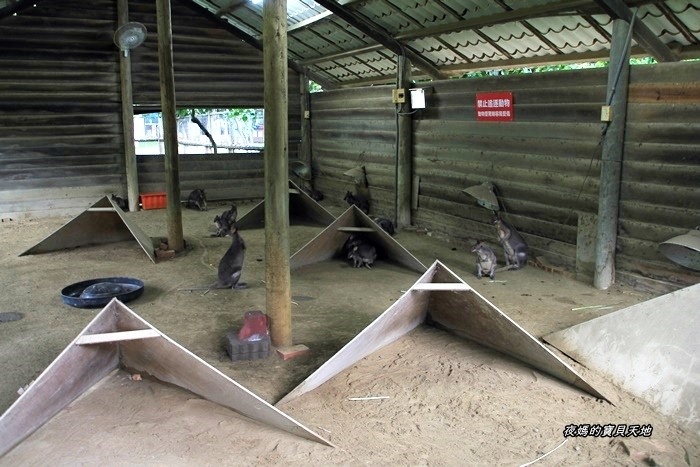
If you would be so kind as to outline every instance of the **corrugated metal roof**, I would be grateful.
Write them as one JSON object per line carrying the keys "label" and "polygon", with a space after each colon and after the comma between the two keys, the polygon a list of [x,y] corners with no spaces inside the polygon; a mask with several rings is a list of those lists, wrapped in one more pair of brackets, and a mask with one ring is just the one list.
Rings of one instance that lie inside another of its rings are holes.
{"label": "corrugated metal roof", "polygon": [[[340,6],[357,20],[352,24],[322,7],[324,1],[288,0],[288,45],[290,58],[308,69],[312,77],[329,84],[343,86],[391,82],[396,79],[396,54],[391,48],[398,40],[405,49],[417,55],[439,72],[441,77],[457,75],[476,69],[494,69],[548,63],[603,59],[608,58],[613,22],[606,6],[621,2],[610,0],[418,0],[337,0],[329,8]],[[700,0],[638,1],[623,2],[651,32],[661,46],[665,44],[681,58],[700,57]],[[258,40],[262,39],[263,2],[227,0],[192,0],[201,5],[217,5],[212,10],[235,4],[239,6],[222,15],[232,26],[241,28]],[[386,35],[390,42],[378,42],[362,26],[369,27]],[[430,71],[414,64],[414,78],[430,77]],[[650,55],[634,41],[634,55]]]}
{"label": "corrugated metal roof", "polygon": [[[700,58],[700,0],[527,0],[287,0],[289,58],[308,71],[310,78],[328,86],[351,86],[393,82],[396,78],[397,53],[402,50],[411,58],[414,79],[443,78],[479,69],[496,69],[539,64],[607,59],[609,53],[613,21],[610,15],[619,14],[618,5],[636,14],[635,39],[646,39],[633,42],[633,55],[658,55],[660,50],[675,58]],[[231,28],[254,44],[262,43],[263,0],[184,0],[198,4],[204,13],[225,19]],[[21,7],[32,6],[25,0],[0,0],[0,18]]]}

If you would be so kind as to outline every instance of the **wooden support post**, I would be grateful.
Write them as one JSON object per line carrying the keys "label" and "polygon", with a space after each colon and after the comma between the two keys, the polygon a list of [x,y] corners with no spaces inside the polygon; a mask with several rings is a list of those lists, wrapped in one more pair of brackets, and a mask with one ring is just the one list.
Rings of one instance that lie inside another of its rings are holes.
{"label": "wooden support post", "polygon": [[408,94],[408,88],[410,84],[411,66],[410,61],[403,55],[398,56],[397,87],[406,91],[406,102],[396,106],[397,116],[397,147],[396,170],[396,223],[397,229],[411,225],[412,170],[412,121],[410,101]]}
{"label": "wooden support post", "polygon": [[[311,131],[310,108],[309,81],[308,77],[304,74],[300,74],[299,78],[300,92],[301,128],[301,142],[299,150],[299,160],[311,167]],[[313,179],[309,182],[302,181],[302,184],[308,184],[310,188],[314,189]]]}
{"label": "wooden support post", "polygon": [[288,133],[288,82],[287,59],[287,0],[265,0],[263,10],[264,77],[265,141],[264,166],[265,170],[265,227],[266,311],[271,319],[271,337],[273,345],[280,347],[292,345],[291,306],[291,281],[289,265],[289,236]]}
{"label": "wooden support post", "polygon": [[612,108],[612,120],[604,136],[602,148],[598,213],[596,235],[596,244],[594,286],[599,289],[606,289],[615,282],[615,255],[617,236],[623,148],[626,119],[629,72],[630,45],[627,40],[630,24],[622,20],[614,20],[607,88],[607,102]]}
{"label": "wooden support post", "polygon": [[[119,50],[120,62],[120,75],[121,105],[123,128],[124,151],[125,163],[125,170],[129,210],[133,212],[138,210],[139,191],[138,180],[137,160],[135,154],[133,100],[131,68],[131,60],[130,55],[125,56],[123,52]],[[121,26],[129,21],[129,17],[128,0],[118,0],[117,6],[118,12],[118,25]]]}
{"label": "wooden support post", "polygon": [[182,217],[180,198],[178,149],[175,91],[173,64],[172,29],[170,0],[156,0],[158,36],[158,51],[160,74],[161,106],[164,132],[166,193],[168,234],[168,240],[169,248],[178,252],[184,249]]}

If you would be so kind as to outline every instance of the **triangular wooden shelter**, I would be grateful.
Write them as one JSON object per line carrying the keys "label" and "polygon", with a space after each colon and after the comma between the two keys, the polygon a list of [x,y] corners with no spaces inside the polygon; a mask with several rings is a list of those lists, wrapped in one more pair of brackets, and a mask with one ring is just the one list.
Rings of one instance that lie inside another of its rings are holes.
{"label": "triangular wooden shelter", "polygon": [[154,264],[156,261],[153,240],[147,235],[131,220],[127,219],[123,211],[108,196],[104,196],[94,204],[32,247],[23,252],[19,256],[44,253],[83,246],[105,244],[128,240],[135,239]]}
{"label": "triangular wooden shelter", "polygon": [[639,397],[693,431],[700,434],[700,362],[697,357],[700,353],[700,283],[650,300],[648,300],[545,336],[544,340],[585,366],[607,376],[612,381]]}
{"label": "triangular wooden shelter", "polygon": [[504,313],[478,293],[440,262],[436,260],[433,264],[403,296],[299,385],[279,401],[278,406],[316,388],[356,362],[398,339],[423,323],[432,324],[454,334],[509,355],[599,398],[606,399],[570,367]]}
{"label": "triangular wooden shelter", "polygon": [[[313,222],[325,226],[334,221],[335,217],[291,180],[289,180],[289,209],[290,223],[301,222]],[[236,222],[236,226],[238,230],[257,228],[263,228],[265,223],[265,215],[264,200],[262,200]]]}
{"label": "triangular wooden shelter", "polygon": [[251,419],[280,429],[301,437],[331,446],[332,444],[268,403],[184,348],[149,324],[117,299],[113,299],[59,355],[0,418],[0,457],[40,427],[80,395],[120,366],[186,389],[206,399],[231,409]]}
{"label": "triangular wooden shelter", "polygon": [[378,249],[378,259],[392,262],[422,274],[427,268],[395,239],[385,231],[367,215],[352,204],[346,211],[302,248],[292,255],[290,259],[290,269],[294,269],[311,264],[331,259],[341,254],[344,245],[350,234],[362,234]]}

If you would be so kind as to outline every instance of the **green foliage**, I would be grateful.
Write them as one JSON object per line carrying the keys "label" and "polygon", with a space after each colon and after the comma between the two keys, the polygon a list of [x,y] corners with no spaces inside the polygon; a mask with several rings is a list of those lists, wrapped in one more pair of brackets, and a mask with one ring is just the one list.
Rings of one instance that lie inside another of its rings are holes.
{"label": "green foliage", "polygon": [[193,109],[190,108],[186,109],[176,109],[176,117],[179,119],[187,119],[191,118],[194,109],[195,116],[206,115],[213,113],[223,113],[230,119],[238,119],[245,122],[256,117],[257,109],[243,109],[239,108],[227,109],[215,109],[197,108]]}
{"label": "green foliage", "polygon": [[[466,73],[460,76],[460,78],[476,78],[494,76],[500,76],[524,74],[547,72],[585,69],[596,68],[606,68],[609,64],[609,60],[601,60],[593,62],[544,65],[542,66],[525,67],[506,69],[499,69],[475,71]],[[630,58],[630,65],[650,64],[657,63],[653,57],[645,57],[641,58]]]}
{"label": "green foliage", "polygon": [[225,111],[229,119],[239,119],[244,122],[248,121],[250,119],[255,119],[257,113],[256,109],[241,109],[235,108],[237,109],[226,109]]}

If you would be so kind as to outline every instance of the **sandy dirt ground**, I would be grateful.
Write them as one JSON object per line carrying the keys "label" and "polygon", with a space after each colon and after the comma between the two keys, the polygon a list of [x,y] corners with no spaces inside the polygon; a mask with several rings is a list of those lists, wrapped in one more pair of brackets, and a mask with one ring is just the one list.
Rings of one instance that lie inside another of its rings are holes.
{"label": "sandy dirt ground", "polygon": [[[700,465],[700,436],[681,428],[642,401],[615,386],[603,376],[560,356],[613,402],[602,402],[517,360],[425,325],[346,369],[320,387],[278,408],[337,446],[328,447],[249,420],[236,413],[179,388],[148,378],[136,382],[122,369],[101,381],[0,460],[0,465],[151,465],[156,466],[307,465],[522,465],[551,453],[533,465],[675,465]],[[37,377],[100,311],[63,305],[59,290],[73,282],[102,277],[125,276],[145,281],[144,295],[126,305],[166,335],[273,405],[385,310],[417,280],[420,274],[380,261],[371,269],[353,269],[347,261],[333,260],[305,267],[292,273],[294,342],[310,347],[308,356],[285,361],[274,355],[260,361],[230,361],[223,343],[227,330],[240,328],[245,311],[265,309],[263,230],[242,231],[248,247],[243,276],[247,290],[178,291],[216,280],[216,267],[230,240],[210,237],[213,217],[226,209],[225,203],[211,203],[209,212],[182,211],[187,251],[174,259],[153,264],[134,241],[21,257],[17,256],[72,218],[62,217],[1,222],[0,312],[22,313],[22,319],[0,323],[0,411],[6,410],[18,396],[16,391]],[[536,338],[653,297],[648,294],[618,285],[604,292],[564,276],[531,267],[498,274],[495,282],[474,277],[474,258],[466,243],[450,243],[426,231],[401,231],[395,238],[428,267],[437,258]],[[563,436],[567,424],[647,425],[654,428],[650,436],[628,437]],[[164,209],[126,214],[151,237],[166,236]],[[291,226],[290,249],[295,252],[323,229],[319,226]],[[346,206],[323,202],[337,216]],[[254,204],[239,204],[239,216]],[[382,397],[368,401],[350,398]],[[573,309],[598,305],[606,308]]]}

